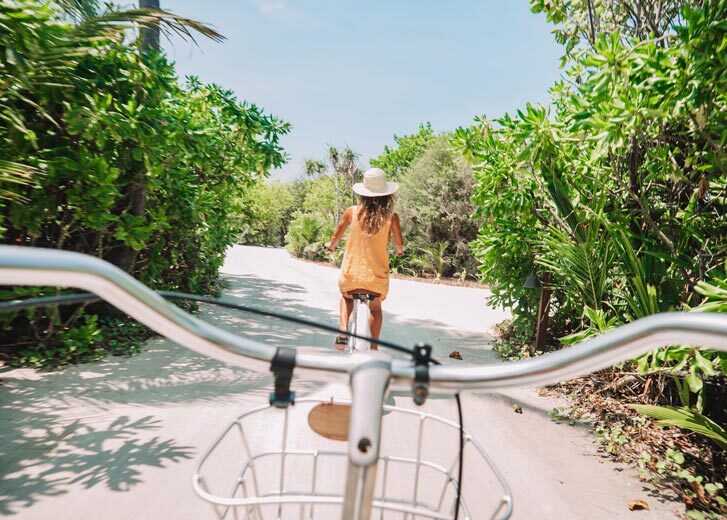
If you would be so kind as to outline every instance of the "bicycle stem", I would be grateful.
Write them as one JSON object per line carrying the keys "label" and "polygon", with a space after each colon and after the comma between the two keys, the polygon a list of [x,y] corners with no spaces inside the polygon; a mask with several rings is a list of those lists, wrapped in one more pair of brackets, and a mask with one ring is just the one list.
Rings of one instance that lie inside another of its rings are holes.
{"label": "bicycle stem", "polygon": [[352,400],[348,438],[348,467],[342,518],[346,520],[369,520],[371,516],[380,447],[382,412],[384,398],[391,376],[391,359],[389,355],[381,352],[372,351],[364,353],[358,353],[351,355],[357,366],[351,371],[350,382]]}

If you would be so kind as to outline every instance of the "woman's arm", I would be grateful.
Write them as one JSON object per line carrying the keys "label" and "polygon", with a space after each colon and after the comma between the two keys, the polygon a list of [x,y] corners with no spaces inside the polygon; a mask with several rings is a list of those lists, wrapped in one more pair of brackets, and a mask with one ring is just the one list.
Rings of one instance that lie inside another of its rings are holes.
{"label": "woman's arm", "polygon": [[352,219],[352,208],[350,207],[343,211],[343,213],[340,219],[329,243],[328,242],[325,246],[328,251],[333,252],[336,248],[344,233],[347,228],[351,223]]}
{"label": "woman's arm", "polygon": [[401,231],[399,219],[398,214],[394,213],[392,217],[392,223],[391,230],[395,247],[395,255],[403,255],[404,251],[404,243]]}

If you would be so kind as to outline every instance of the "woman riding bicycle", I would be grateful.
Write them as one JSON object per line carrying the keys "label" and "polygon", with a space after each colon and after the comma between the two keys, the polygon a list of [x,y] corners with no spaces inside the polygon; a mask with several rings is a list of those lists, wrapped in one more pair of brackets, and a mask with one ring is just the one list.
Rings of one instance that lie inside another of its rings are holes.
{"label": "woman riding bicycle", "polygon": [[[393,236],[396,255],[403,255],[403,242],[398,215],[393,212],[393,195],[399,188],[397,183],[386,181],[385,172],[378,168],[371,168],[364,173],[363,182],[354,184],[353,191],[360,196],[360,203],[345,210],[335,230],[331,240],[325,247],[333,253],[347,227],[351,225],[351,231],[347,241],[338,284],[342,294],[340,305],[340,331],[346,331],[349,316],[353,310],[352,294],[358,292],[368,293],[375,297],[370,301],[370,320],[371,338],[378,339],[383,321],[381,303],[387,296],[389,284],[389,266],[388,243]],[[335,342],[337,349],[343,350],[347,341],[346,335],[338,335]]]}

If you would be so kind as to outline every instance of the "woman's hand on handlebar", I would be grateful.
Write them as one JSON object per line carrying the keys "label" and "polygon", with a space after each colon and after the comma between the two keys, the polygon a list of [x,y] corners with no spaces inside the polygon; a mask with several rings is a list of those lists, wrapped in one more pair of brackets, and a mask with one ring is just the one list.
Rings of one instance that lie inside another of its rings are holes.
{"label": "woman's hand on handlebar", "polygon": [[337,246],[337,241],[331,241],[327,243],[324,246],[326,250],[332,253],[334,252]]}

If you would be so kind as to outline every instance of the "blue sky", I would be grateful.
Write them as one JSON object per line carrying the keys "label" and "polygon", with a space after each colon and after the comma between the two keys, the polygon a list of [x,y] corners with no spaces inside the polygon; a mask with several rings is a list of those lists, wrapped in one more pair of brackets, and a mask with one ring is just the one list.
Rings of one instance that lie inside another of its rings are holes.
{"label": "blue sky", "polygon": [[398,135],[414,132],[420,123],[429,121],[438,132],[469,124],[476,115],[498,116],[521,106],[527,101],[547,102],[547,88],[559,77],[558,60],[562,50],[554,41],[544,17],[530,13],[527,0],[195,0],[161,0],[162,7],[212,25],[228,38],[223,44],[200,40],[198,48],[176,39],[164,44],[181,77],[191,74],[234,90],[240,99],[248,100],[293,124],[292,132],[282,142],[291,157],[289,163],[272,176],[289,180],[302,174],[303,158],[324,158],[327,145],[349,146],[361,153],[363,167]]}

